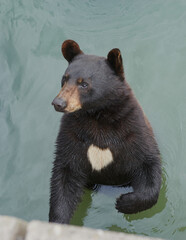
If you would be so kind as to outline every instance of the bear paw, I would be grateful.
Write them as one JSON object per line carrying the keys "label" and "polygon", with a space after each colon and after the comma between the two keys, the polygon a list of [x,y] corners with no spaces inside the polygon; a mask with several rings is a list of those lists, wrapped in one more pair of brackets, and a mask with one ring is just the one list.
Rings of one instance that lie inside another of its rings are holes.
{"label": "bear paw", "polygon": [[123,194],[118,198],[117,198],[115,206],[118,211],[119,212],[127,214],[131,214],[136,212],[135,206],[134,201],[135,203],[135,195],[132,193],[126,193],[128,194]]}

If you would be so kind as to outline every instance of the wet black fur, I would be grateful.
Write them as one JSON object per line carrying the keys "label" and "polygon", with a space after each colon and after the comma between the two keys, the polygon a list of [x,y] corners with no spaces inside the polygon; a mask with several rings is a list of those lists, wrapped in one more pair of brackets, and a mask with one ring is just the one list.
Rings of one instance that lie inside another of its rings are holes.
{"label": "wet black fur", "polygon": [[[143,112],[124,77],[119,76],[114,70],[114,66],[105,58],[81,54],[75,57],[69,65],[65,73],[70,75],[69,80],[71,84],[76,84],[77,78],[82,78],[88,82],[89,86],[87,90],[79,90],[81,98],[82,109],[72,113],[65,113],[62,118],[59,132],[56,143],[56,157],[54,164],[51,181],[51,190],[49,220],[50,222],[69,223],[70,220],[83,193],[84,188],[95,184],[116,185],[122,185],[129,184],[133,187],[134,192],[119,196],[116,202],[116,207],[119,212],[127,213],[135,213],[152,207],[157,201],[160,189],[161,181],[161,172],[160,155],[156,141],[151,127]],[[92,170],[91,165],[87,158],[87,150],[92,143],[102,149],[109,148],[113,154],[114,160],[112,163],[100,171]]]}

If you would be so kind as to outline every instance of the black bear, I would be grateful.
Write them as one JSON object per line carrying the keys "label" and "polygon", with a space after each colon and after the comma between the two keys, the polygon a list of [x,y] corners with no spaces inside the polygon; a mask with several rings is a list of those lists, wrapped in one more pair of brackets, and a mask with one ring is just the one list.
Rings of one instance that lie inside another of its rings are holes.
{"label": "black bear", "polygon": [[119,48],[112,49],[108,54],[107,58],[84,54],[77,43],[72,40],[66,40],[62,45],[62,54],[69,64],[62,78],[61,85],[61,89],[59,93],[52,103],[56,111],[64,112],[61,122],[59,133],[56,142],[56,155],[52,172],[49,221],[68,224],[81,198],[85,187],[92,187],[97,184],[110,185],[129,185],[133,187],[133,192],[120,195],[116,201],[116,209],[120,212],[128,214],[136,213],[152,207],[157,201],[159,194],[161,182],[161,172],[160,153],[151,126],[125,78],[121,54]]}

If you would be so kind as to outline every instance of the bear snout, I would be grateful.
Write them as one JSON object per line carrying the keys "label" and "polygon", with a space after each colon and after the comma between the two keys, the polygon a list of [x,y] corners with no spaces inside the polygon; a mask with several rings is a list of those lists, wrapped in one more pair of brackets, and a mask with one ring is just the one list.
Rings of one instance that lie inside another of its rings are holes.
{"label": "bear snout", "polygon": [[67,103],[64,99],[56,97],[55,97],[53,101],[52,100],[52,105],[53,105],[56,111],[60,112],[64,112],[65,108],[67,107]]}

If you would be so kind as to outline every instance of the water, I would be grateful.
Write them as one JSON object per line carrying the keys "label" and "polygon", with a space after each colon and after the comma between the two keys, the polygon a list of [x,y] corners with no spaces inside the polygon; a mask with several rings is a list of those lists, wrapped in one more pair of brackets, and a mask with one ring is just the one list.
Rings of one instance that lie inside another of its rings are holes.
{"label": "water", "polygon": [[186,0],[150,0],[120,0],[116,1],[82,0],[75,1],[69,0],[57,0],[53,1],[41,0],[0,0],[0,214],[13,215],[28,220],[36,219],[47,220],[48,216],[49,182],[52,165],[55,139],[58,131],[61,114],[54,111],[50,104],[52,100],[59,90],[61,77],[68,64],[62,57],[60,51],[61,43],[66,39],[73,39],[77,41],[85,53],[106,56],[110,49],[118,47],[122,52],[126,77],[148,117],[152,125],[161,150],[163,165],[163,183],[158,204],[151,209],[135,215],[125,215],[118,213],[114,208],[115,197],[120,194],[116,190],[110,192],[108,188],[103,187],[96,193],[87,190],[71,222],[73,224],[91,227],[179,240],[185,239],[186,235],[186,171],[186,113],[185,109],[186,99],[186,27]]}

